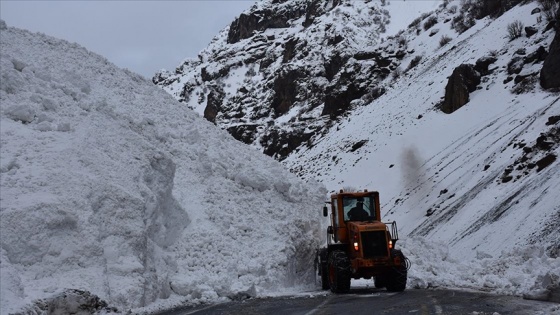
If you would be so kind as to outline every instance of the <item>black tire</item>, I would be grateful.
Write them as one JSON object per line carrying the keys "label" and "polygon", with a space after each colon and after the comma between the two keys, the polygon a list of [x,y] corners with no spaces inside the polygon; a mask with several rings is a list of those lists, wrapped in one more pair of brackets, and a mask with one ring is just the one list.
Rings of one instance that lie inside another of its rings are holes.
{"label": "black tire", "polygon": [[375,288],[382,288],[386,287],[386,280],[384,276],[376,276],[374,279],[374,284]]}
{"label": "black tire", "polygon": [[323,263],[322,262],[320,266],[321,270],[321,286],[322,290],[326,290],[330,289],[330,286],[328,274],[328,267],[326,262]]}
{"label": "black tire", "polygon": [[401,292],[405,290],[407,281],[407,272],[406,259],[402,252],[398,250],[394,250],[390,253],[394,257],[400,257],[401,264],[390,269],[387,276],[386,289],[390,292]]}
{"label": "black tire", "polygon": [[329,278],[330,288],[333,293],[346,293],[350,290],[351,276],[351,270],[350,262],[347,256],[343,251],[339,250],[335,250],[330,253],[328,263],[328,272]]}

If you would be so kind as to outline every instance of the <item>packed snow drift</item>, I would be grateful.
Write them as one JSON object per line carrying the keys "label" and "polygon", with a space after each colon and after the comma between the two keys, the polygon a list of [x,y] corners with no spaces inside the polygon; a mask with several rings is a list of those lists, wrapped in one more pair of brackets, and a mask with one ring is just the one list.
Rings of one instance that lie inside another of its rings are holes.
{"label": "packed snow drift", "polygon": [[277,162],[244,145],[174,100],[171,96],[140,76],[118,68],[102,57],[72,43],[10,27],[1,22],[1,156],[1,314],[18,311],[36,299],[56,296],[63,288],[86,290],[120,310],[143,307],[170,296],[193,301],[204,301],[253,296],[282,288],[313,285],[313,253],[321,238],[316,224],[325,193],[321,185],[303,183]]}

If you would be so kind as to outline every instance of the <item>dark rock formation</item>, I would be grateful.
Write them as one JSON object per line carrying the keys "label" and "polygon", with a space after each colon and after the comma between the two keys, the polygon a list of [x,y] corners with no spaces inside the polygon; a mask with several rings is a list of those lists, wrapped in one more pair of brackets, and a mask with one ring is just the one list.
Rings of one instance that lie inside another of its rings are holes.
{"label": "dark rock formation", "polygon": [[228,38],[227,43],[236,43],[242,39],[249,38],[256,29],[257,31],[258,24],[260,17],[255,14],[251,14],[249,15],[245,14],[241,14],[237,19],[233,21],[230,27],[228,34]]}
{"label": "dark rock formation", "polygon": [[554,162],[556,159],[557,158],[555,154],[551,153],[549,153],[549,154],[542,158],[536,162],[537,168],[537,172],[539,172]]}
{"label": "dark rock formation", "polygon": [[222,67],[216,72],[212,72],[208,71],[206,67],[201,69],[201,77],[203,81],[208,82],[206,81],[211,81],[218,78],[226,76],[229,72],[229,67]]}
{"label": "dark rock formation", "polygon": [[251,37],[255,31],[263,31],[269,28],[285,28],[289,26],[288,21],[292,19],[296,19],[306,14],[306,10],[299,8],[283,7],[279,7],[279,10],[270,10],[268,9],[260,11],[255,11],[248,14],[243,13],[235,20],[231,23],[228,35],[227,43],[230,44],[238,42],[243,39]]}
{"label": "dark rock formation", "polygon": [[[524,142],[514,143],[512,148],[518,148],[522,150],[522,155],[512,164],[506,167],[502,179],[507,179],[508,175],[512,177],[508,181],[514,178],[512,175],[515,175],[515,181],[529,174],[532,170],[541,171],[549,166],[557,160],[556,148],[560,145],[560,128],[555,127],[551,127],[548,131],[541,133],[536,139],[532,146]],[[557,116],[550,116],[546,125],[548,126],[552,126]],[[511,173],[516,173],[516,175]]]}
{"label": "dark rock formation", "polygon": [[298,40],[296,39],[290,39],[285,43],[284,48],[283,63],[287,63],[288,62],[294,58],[296,54],[295,49],[298,42]]}
{"label": "dark rock formation", "polygon": [[224,92],[220,89],[214,89],[209,92],[207,99],[207,105],[204,111],[204,117],[211,122],[215,123],[217,114],[219,113],[222,105],[224,96]]}
{"label": "dark rock formation", "polygon": [[351,147],[350,152],[354,152],[360,148],[369,141],[367,140],[359,140],[361,141],[357,142]]}
{"label": "dark rock formation", "polygon": [[354,57],[357,60],[365,60],[376,59],[380,57],[380,55],[378,52],[374,51],[366,51],[368,52],[363,51],[355,54]]}
{"label": "dark rock formation", "polygon": [[556,124],[557,123],[560,121],[560,115],[555,115],[557,116],[551,116],[549,117],[547,122],[546,124],[547,126]]}
{"label": "dark rock formation", "polygon": [[361,98],[365,94],[365,90],[351,83],[344,90],[340,91],[333,91],[325,96],[325,105],[322,112],[322,115],[328,115],[333,118],[338,116],[347,110],[350,106],[351,101]]}
{"label": "dark rock formation", "polygon": [[314,134],[314,132],[308,133],[305,132],[305,128],[299,128],[289,132],[279,129],[273,129],[261,139],[261,144],[265,149],[263,153],[273,157],[279,160],[285,159],[292,151],[311,138]]}
{"label": "dark rock formation", "polygon": [[321,0],[311,0],[306,9],[306,16],[305,20],[303,23],[303,27],[308,27],[313,24],[313,22],[316,16],[318,16],[323,13],[323,10],[321,10],[321,5],[322,7],[323,1]]}
{"label": "dark rock formation", "polygon": [[339,54],[335,54],[331,59],[326,62],[324,66],[325,68],[325,76],[327,80],[331,81],[344,65],[346,62],[348,58],[343,57]]}
{"label": "dark rock formation", "polygon": [[527,37],[530,37],[538,32],[538,29],[536,28],[531,26],[527,26],[526,28],[525,26],[525,30]]}
{"label": "dark rock formation", "polygon": [[536,51],[532,53],[525,57],[524,61],[527,65],[527,63],[532,63],[541,62],[545,60],[548,55],[548,53],[545,48],[546,47],[540,46]]}
{"label": "dark rock formation", "polygon": [[523,57],[517,56],[511,59],[507,66],[507,71],[509,75],[518,74],[520,73],[523,67],[524,63]]}
{"label": "dark rock formation", "polygon": [[480,1],[480,5],[476,19],[480,19],[487,16],[495,16],[500,15],[503,11],[504,10],[501,1]]}
{"label": "dark rock formation", "polygon": [[560,27],[557,27],[556,34],[551,44],[548,55],[543,63],[543,67],[540,74],[540,82],[542,87],[546,89],[553,88],[560,88],[560,31],[557,29]]}
{"label": "dark rock formation", "polygon": [[481,83],[481,75],[476,71],[474,66],[469,64],[462,64],[454,70],[447,84],[443,103],[440,109],[445,113],[450,114],[465,105],[469,100],[469,93],[475,91],[477,86]]}
{"label": "dark rock formation", "polygon": [[255,139],[255,133],[257,129],[260,126],[257,124],[242,124],[244,125],[240,125],[229,127],[227,130],[234,138],[240,141],[248,144],[252,143]]}
{"label": "dark rock formation", "polygon": [[277,76],[274,82],[274,87],[273,87],[275,94],[271,106],[273,109],[276,116],[280,116],[288,112],[291,107],[296,99],[297,91],[297,80],[302,75],[298,70],[293,70],[284,72]]}
{"label": "dark rock formation", "polygon": [[488,69],[490,64],[492,64],[497,61],[497,58],[489,56],[485,57],[482,57],[476,61],[474,69],[480,73],[482,75],[486,75],[490,73],[489,69]]}

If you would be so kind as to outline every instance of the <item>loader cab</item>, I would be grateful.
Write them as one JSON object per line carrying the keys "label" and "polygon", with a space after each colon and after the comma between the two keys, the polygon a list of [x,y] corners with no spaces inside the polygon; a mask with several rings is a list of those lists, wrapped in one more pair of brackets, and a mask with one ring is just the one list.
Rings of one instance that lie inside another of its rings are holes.
{"label": "loader cab", "polygon": [[[329,243],[345,243],[349,242],[348,237],[349,236],[347,223],[352,222],[361,221],[366,222],[379,221],[381,220],[380,216],[379,193],[375,191],[368,192],[367,190],[362,192],[347,192],[341,191],[338,193],[331,195],[330,202],[328,200],[326,204],[330,204],[330,216],[331,226],[329,226],[328,233],[331,237],[328,238]],[[349,215],[350,211],[356,207],[360,207],[359,203],[363,203],[361,206],[366,211],[367,215],[357,220]],[[328,216],[328,207],[323,208],[324,216]]]}

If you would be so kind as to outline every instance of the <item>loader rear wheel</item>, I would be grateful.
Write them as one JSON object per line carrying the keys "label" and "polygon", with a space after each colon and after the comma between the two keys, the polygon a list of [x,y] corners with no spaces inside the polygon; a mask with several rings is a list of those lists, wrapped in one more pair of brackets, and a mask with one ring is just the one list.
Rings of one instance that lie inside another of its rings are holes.
{"label": "loader rear wheel", "polygon": [[328,263],[328,269],[330,288],[332,292],[337,293],[345,293],[349,292],[351,279],[350,262],[347,256],[343,251],[339,250],[335,250],[330,253]]}
{"label": "loader rear wheel", "polygon": [[389,270],[388,275],[386,279],[386,287],[387,291],[392,292],[401,292],[405,290],[407,281],[407,272],[406,259],[402,252],[398,250],[394,250],[391,254],[394,258],[396,256],[400,258],[401,264],[398,266],[393,267]]}

